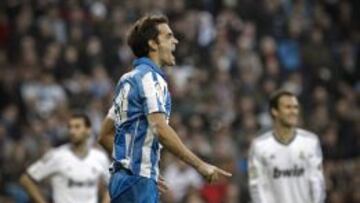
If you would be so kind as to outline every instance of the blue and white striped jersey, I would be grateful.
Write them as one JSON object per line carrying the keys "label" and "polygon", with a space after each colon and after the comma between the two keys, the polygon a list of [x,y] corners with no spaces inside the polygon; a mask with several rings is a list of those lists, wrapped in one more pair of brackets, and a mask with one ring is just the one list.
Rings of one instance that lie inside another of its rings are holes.
{"label": "blue and white striped jersey", "polygon": [[168,121],[171,109],[171,100],[167,85],[165,73],[159,67],[148,58],[143,57],[135,60],[133,64],[134,69],[122,76],[117,85],[115,91],[115,95],[112,107],[109,111],[108,117],[112,118],[115,122],[116,131],[113,149],[113,158],[121,163],[126,168],[132,171],[133,174],[151,178],[157,181],[159,172],[158,163],[159,163],[161,146],[157,137],[150,127],[147,119],[147,115],[152,113],[159,112],[164,113]]}

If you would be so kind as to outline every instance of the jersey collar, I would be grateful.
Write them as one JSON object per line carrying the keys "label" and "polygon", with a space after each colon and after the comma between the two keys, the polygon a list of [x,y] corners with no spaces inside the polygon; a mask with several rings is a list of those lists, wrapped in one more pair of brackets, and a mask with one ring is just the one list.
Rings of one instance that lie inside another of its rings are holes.
{"label": "jersey collar", "polygon": [[151,69],[152,69],[159,74],[164,78],[166,79],[166,77],[165,72],[156,65],[150,58],[146,57],[142,57],[135,59],[133,63],[133,67],[136,67],[140,65],[145,64],[151,67]]}
{"label": "jersey collar", "polygon": [[280,140],[276,135],[275,131],[272,132],[272,136],[274,137],[275,141],[276,141],[280,144],[287,146],[288,146],[294,141],[297,136],[297,131],[295,128],[293,135],[291,139],[286,143]]}

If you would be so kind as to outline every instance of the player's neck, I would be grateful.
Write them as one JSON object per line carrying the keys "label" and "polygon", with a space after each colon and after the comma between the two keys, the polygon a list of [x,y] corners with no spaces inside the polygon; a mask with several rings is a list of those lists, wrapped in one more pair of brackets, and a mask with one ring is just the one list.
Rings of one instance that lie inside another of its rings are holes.
{"label": "player's neck", "polygon": [[72,144],[71,147],[72,150],[74,154],[80,158],[84,158],[86,157],[88,153],[88,149],[87,142],[83,142],[83,143],[76,144]]}
{"label": "player's neck", "polygon": [[274,127],[274,133],[277,139],[281,142],[287,144],[292,140],[295,135],[295,129],[294,127],[290,127],[284,126],[278,123],[276,123]]}
{"label": "player's neck", "polygon": [[148,55],[149,59],[150,58],[160,69],[161,67],[162,66],[160,62],[159,55],[158,54],[154,52],[150,52]]}

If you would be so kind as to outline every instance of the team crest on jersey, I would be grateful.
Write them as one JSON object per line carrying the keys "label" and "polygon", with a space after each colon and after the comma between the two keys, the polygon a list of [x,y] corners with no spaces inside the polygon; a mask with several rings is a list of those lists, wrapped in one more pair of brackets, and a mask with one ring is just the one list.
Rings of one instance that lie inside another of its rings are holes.
{"label": "team crest on jersey", "polygon": [[255,167],[251,166],[250,168],[249,166],[249,178],[252,179],[256,179],[258,176],[257,171]]}
{"label": "team crest on jersey", "polygon": [[303,151],[300,151],[299,156],[299,157],[301,160],[305,160],[305,156]]}
{"label": "team crest on jersey", "polygon": [[164,96],[161,86],[159,82],[156,82],[155,85],[156,92],[160,98],[163,98]]}

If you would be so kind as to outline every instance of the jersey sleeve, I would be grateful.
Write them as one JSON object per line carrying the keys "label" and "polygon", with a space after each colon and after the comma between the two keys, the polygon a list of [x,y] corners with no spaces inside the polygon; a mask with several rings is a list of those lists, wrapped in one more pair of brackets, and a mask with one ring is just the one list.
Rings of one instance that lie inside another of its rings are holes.
{"label": "jersey sleeve", "polygon": [[140,94],[143,99],[144,104],[144,108],[143,110],[146,115],[157,112],[166,113],[165,108],[164,94],[160,84],[157,80],[156,77],[157,77],[155,73],[149,72],[143,76],[139,82],[140,84]]}
{"label": "jersey sleeve", "polygon": [[271,197],[271,195],[269,191],[266,174],[265,167],[261,160],[261,157],[256,147],[255,142],[253,142],[250,148],[249,155],[249,166],[248,170],[249,180],[249,187],[251,198],[253,203],[266,203],[270,201]]}
{"label": "jersey sleeve", "polygon": [[309,179],[312,197],[313,197],[313,202],[316,203],[323,203],[325,200],[325,182],[322,167],[322,153],[320,145],[318,138],[312,153],[309,158]]}
{"label": "jersey sleeve", "polygon": [[106,184],[108,184],[110,179],[110,171],[109,173],[110,161],[108,157],[107,157],[105,153],[104,152],[101,160],[101,169],[102,173],[101,176],[103,180]]}
{"label": "jersey sleeve", "polygon": [[58,161],[56,157],[56,154],[54,150],[52,150],[43,155],[43,157],[35,162],[31,165],[29,166],[27,170],[27,174],[33,179],[36,181],[40,181],[56,173],[58,166]]}

